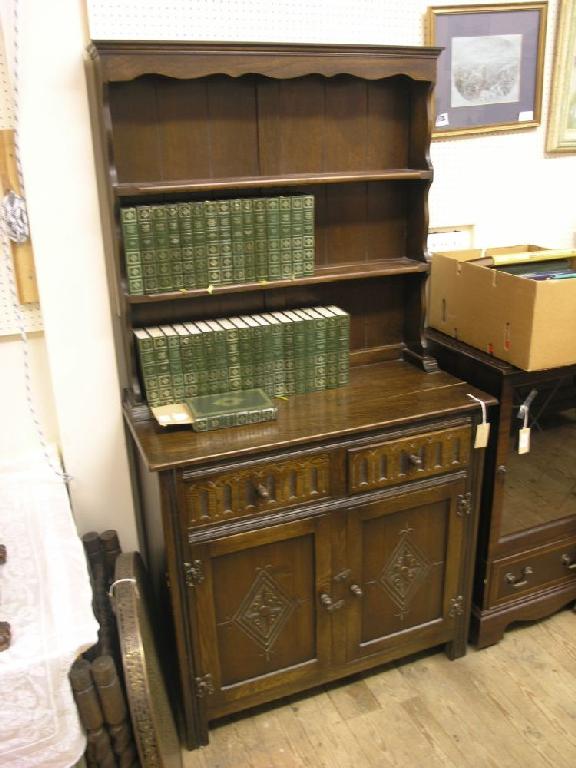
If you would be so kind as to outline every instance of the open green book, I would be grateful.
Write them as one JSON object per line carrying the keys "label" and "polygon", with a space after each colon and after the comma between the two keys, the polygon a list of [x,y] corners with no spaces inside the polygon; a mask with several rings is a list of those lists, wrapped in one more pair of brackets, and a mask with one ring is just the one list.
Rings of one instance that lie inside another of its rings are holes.
{"label": "open green book", "polygon": [[244,425],[273,420],[277,418],[278,409],[268,395],[262,389],[252,389],[241,391],[235,391],[218,394],[199,396],[185,399],[185,404],[190,412],[192,419],[192,428],[196,431],[207,431],[227,427]]}

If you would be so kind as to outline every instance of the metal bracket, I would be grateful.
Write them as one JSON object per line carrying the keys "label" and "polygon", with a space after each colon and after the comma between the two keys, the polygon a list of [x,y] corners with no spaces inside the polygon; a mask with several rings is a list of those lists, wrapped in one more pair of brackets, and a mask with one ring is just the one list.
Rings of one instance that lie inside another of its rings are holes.
{"label": "metal bracket", "polygon": [[214,693],[214,689],[213,682],[211,674],[207,674],[203,676],[195,678],[196,694],[197,698],[203,698]]}
{"label": "metal bracket", "polygon": [[457,513],[459,516],[470,515],[472,511],[472,496],[470,491],[464,494],[458,495],[457,500]]}
{"label": "metal bracket", "polygon": [[449,601],[449,605],[448,616],[453,617],[462,615],[464,611],[464,598],[461,594]]}
{"label": "metal bracket", "polygon": [[521,420],[525,420],[528,422],[529,415],[529,411],[532,403],[538,393],[538,389],[532,389],[521,405],[519,406],[518,411],[517,418]]}
{"label": "metal bracket", "polygon": [[184,562],[183,564],[186,586],[194,588],[203,582],[205,577],[204,574],[202,560],[197,559],[191,562]]}

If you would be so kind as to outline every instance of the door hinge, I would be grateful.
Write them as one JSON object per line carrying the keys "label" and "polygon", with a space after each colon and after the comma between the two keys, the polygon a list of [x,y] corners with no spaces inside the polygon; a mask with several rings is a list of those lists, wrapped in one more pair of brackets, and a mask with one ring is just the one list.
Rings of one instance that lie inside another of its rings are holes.
{"label": "door hinge", "polygon": [[464,611],[464,596],[460,595],[449,600],[449,605],[448,616],[453,617],[462,615]]}
{"label": "door hinge", "polygon": [[468,492],[464,494],[458,495],[457,500],[457,513],[459,516],[470,515],[472,510],[472,494]]}
{"label": "door hinge", "polygon": [[183,565],[186,585],[189,587],[194,587],[202,583],[205,577],[204,576],[203,565],[201,560],[196,559],[191,562],[184,562]]}
{"label": "door hinge", "polygon": [[207,674],[203,676],[195,678],[196,694],[197,698],[203,698],[214,693],[214,688],[211,674]]}

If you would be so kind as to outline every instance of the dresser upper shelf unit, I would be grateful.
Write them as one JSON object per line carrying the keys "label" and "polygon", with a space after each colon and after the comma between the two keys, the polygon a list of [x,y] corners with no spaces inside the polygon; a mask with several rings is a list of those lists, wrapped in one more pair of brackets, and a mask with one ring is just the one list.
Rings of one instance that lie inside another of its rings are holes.
{"label": "dresser upper shelf unit", "polygon": [[[420,366],[425,353],[422,344],[424,286],[427,275],[428,192],[434,176],[430,159],[431,105],[439,49],[417,47],[96,41],[90,47],[95,129],[101,159],[98,164],[108,230],[113,234],[108,251],[109,280],[117,297],[128,382],[136,402],[141,398],[136,383],[141,377],[133,342],[133,329],[321,306],[337,306],[350,315],[350,350],[352,367],[406,358]],[[246,282],[135,295],[127,294],[127,268],[121,229],[122,208],[214,200],[303,195],[314,197],[314,273],[284,280]]]}

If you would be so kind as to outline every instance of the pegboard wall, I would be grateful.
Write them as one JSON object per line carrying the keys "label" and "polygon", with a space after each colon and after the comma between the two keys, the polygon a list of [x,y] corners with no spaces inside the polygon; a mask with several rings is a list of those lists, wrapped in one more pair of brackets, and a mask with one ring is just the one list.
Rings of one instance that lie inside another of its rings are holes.
{"label": "pegboard wall", "polygon": [[88,0],[90,33],[93,39],[132,39],[213,40],[226,41],[394,44],[416,45],[422,43],[421,14],[420,3],[396,0],[263,0]]}
{"label": "pegboard wall", "polygon": [[[20,321],[18,315],[19,311],[26,331],[37,331],[42,329],[42,320],[39,304],[14,305],[14,301],[10,286],[9,264],[4,255],[5,243],[0,242],[0,336],[10,336],[20,333]],[[12,40],[8,29],[4,29],[0,23],[0,130],[12,130],[15,126],[14,102],[11,78],[11,72],[7,62],[11,59],[9,43],[5,45],[5,40]]]}
{"label": "pegboard wall", "polygon": [[[576,230],[576,210],[571,202],[573,196],[568,185],[576,173],[576,156],[545,157],[544,150],[557,15],[560,0],[549,0],[543,88],[542,125],[537,129],[451,138],[433,142],[431,154],[435,170],[435,179],[430,196],[430,225],[436,227],[465,223],[475,225],[475,243],[480,246],[533,242],[554,247],[572,247]],[[425,40],[425,16],[429,5],[449,5],[447,0],[314,0],[147,0],[88,0],[90,34],[93,39],[152,39],[386,44],[395,45],[423,45]]]}

